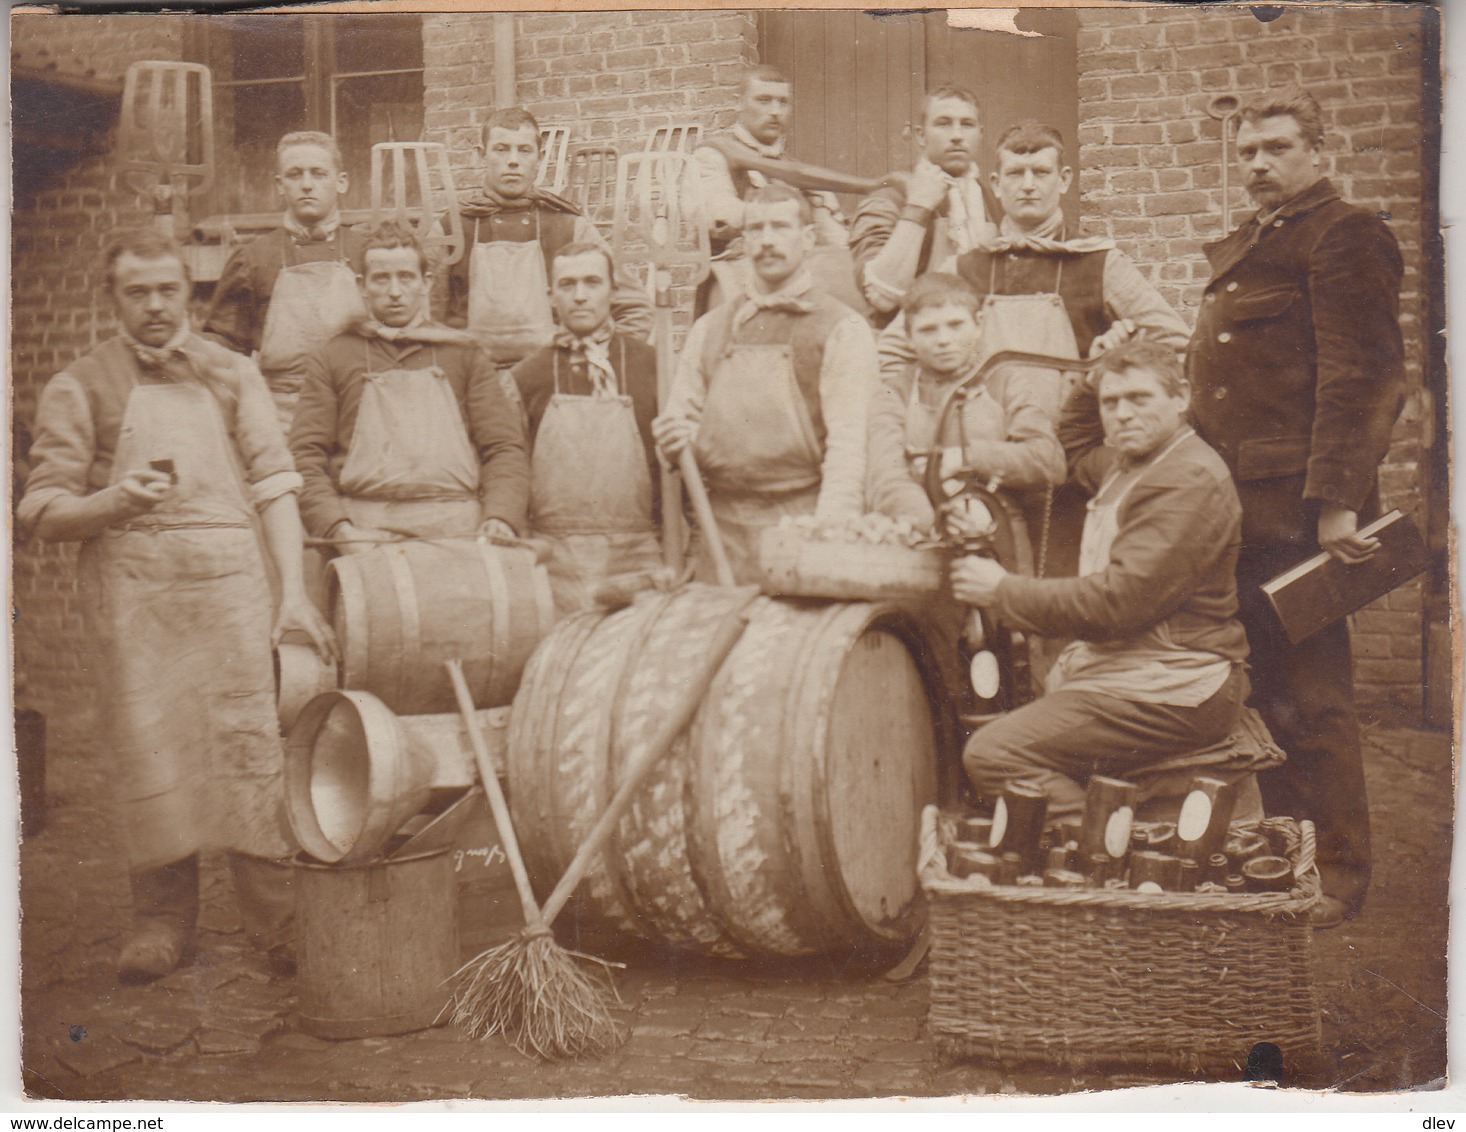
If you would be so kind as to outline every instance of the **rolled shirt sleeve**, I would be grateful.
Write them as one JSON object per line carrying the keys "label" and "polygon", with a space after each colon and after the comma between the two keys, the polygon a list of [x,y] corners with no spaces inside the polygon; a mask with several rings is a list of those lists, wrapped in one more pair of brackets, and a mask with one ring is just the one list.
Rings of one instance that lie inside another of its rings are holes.
{"label": "rolled shirt sleeve", "polygon": [[231,352],[217,343],[194,337],[186,348],[193,356],[196,365],[208,367],[226,377],[236,396],[234,435],[251,501],[257,510],[262,510],[281,495],[301,490],[302,482],[279,422],[278,414],[264,379],[257,366],[248,358]]}
{"label": "rolled shirt sleeve", "polygon": [[1052,417],[1032,382],[1002,379],[1007,375],[1022,375],[1010,368],[994,375],[987,392],[1001,408],[1004,425],[1003,437],[969,436],[964,451],[966,465],[982,476],[999,479],[1005,487],[1019,488],[1059,485],[1065,478],[1064,454],[1056,435]]}
{"label": "rolled shirt sleeve", "polygon": [[698,171],[702,185],[704,213],[713,236],[726,237],[742,230],[744,219],[744,205],[734,184],[727,160],[721,152],[712,146],[702,146],[693,151],[692,159]]}
{"label": "rolled shirt sleeve", "polygon": [[817,513],[823,519],[839,519],[864,513],[869,406],[879,384],[875,342],[869,324],[852,312],[834,325],[825,341],[820,373],[821,409],[826,428],[825,447],[821,468],[821,484]]}
{"label": "rolled shirt sleeve", "polygon": [[89,403],[81,383],[69,373],[62,372],[51,379],[44,388],[39,399],[29,457],[31,466],[23,495],[17,507],[16,520],[20,532],[27,537],[35,528],[47,506],[59,496],[83,497],[100,486],[91,483],[90,474],[96,451],[95,427]]}
{"label": "rolled shirt sleeve", "polygon": [[1190,330],[1173,308],[1147,280],[1131,259],[1117,249],[1111,249],[1105,257],[1102,280],[1105,305],[1115,319],[1131,319],[1148,339],[1169,347],[1179,353],[1184,352],[1190,339]]}

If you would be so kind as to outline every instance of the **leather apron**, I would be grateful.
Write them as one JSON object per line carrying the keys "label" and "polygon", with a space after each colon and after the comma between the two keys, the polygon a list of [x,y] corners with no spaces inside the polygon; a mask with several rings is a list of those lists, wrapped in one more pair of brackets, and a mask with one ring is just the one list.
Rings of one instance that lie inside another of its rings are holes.
{"label": "leather apron", "polygon": [[499,368],[511,366],[552,340],[554,325],[544,253],[540,243],[539,210],[533,207],[536,228],[534,240],[478,242],[479,220],[475,219],[469,266],[468,328],[481,336]]}
{"label": "leather apron", "polygon": [[304,375],[305,357],[368,315],[353,270],[346,264],[340,227],[335,235],[338,259],[301,263],[287,263],[288,250],[282,250],[282,264],[273,288],[262,331],[258,363],[276,403],[284,433],[289,434]]}
{"label": "leather apron", "polygon": [[422,369],[371,370],[369,345],[364,341],[369,361],[351,442],[340,473],[338,489],[351,522],[421,538],[464,537],[475,535],[480,524],[479,466],[458,400],[446,376],[436,363]]}
{"label": "leather apron", "polygon": [[663,563],[652,512],[652,480],[632,401],[620,376],[626,369],[623,344],[617,395],[586,395],[563,394],[560,385],[560,350],[553,353],[554,391],[541,418],[531,454],[530,515],[534,531],[548,540],[551,550],[546,566],[557,610],[562,615],[594,607],[595,587],[613,574],[656,569]]}
{"label": "leather apron", "polygon": [[[784,345],[742,345],[730,344],[712,370],[696,442],[697,460],[708,485],[710,504],[737,584],[758,582],[759,539],[763,529],[777,524],[786,515],[808,515],[816,511],[821,483],[822,450],[795,374],[792,348]],[[699,540],[696,575],[698,581],[717,582],[705,540]]]}
{"label": "leather apron", "polygon": [[111,484],[156,459],[172,459],[178,483],[160,506],[87,542],[82,553],[89,620],[109,659],[109,780],[115,787],[121,837],[132,870],[157,868],[207,848],[228,848],[254,856],[280,857],[292,850],[283,807],[283,749],[278,729],[270,638],[273,608],[252,504],[248,500],[239,457],[214,394],[200,384],[137,384],[128,397],[112,467]]}

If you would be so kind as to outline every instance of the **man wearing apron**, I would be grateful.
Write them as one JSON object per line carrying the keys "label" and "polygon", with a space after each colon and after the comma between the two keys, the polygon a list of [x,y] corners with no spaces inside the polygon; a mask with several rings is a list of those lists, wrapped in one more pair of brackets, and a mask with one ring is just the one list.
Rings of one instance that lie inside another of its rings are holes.
{"label": "man wearing apron", "polygon": [[[153,229],[119,232],[108,249],[105,271],[123,331],[50,380],[37,409],[31,471],[16,517],[20,528],[45,541],[81,541],[80,580],[88,627],[104,657],[109,783],[130,874],[133,920],[122,947],[118,976],[127,983],[157,980],[188,960],[195,948],[200,850],[228,848],[245,930],[282,972],[292,968],[293,909],[286,871],[274,863],[292,849],[284,814],[283,751],[276,716],[271,647],[285,631],[303,631],[321,652],[335,655],[333,636],[304,593],[300,567],[301,531],[295,495],[299,482],[261,375],[249,361],[191,333],[187,321],[189,279],[176,247]],[[260,541],[278,573],[281,599],[274,614]]]}
{"label": "man wearing apron", "polygon": [[[567,200],[534,184],[541,155],[538,123],[523,107],[495,111],[487,124],[485,176],[481,192],[462,203],[460,209],[469,237],[469,251],[449,270],[447,324],[472,330],[488,347],[496,365],[505,370],[552,341],[555,329],[548,285],[548,267],[557,250],[573,242],[607,246],[595,225]],[[651,331],[651,304],[644,290],[628,272],[618,273],[610,305],[618,331],[646,341]]]}
{"label": "man wearing apron", "polygon": [[[991,185],[1004,212],[997,236],[957,259],[956,273],[973,286],[982,301],[980,361],[1004,349],[1068,357],[1094,356],[1142,331],[1150,339],[1182,351],[1189,336],[1185,324],[1129,259],[1107,239],[1069,236],[1060,202],[1073,177],[1064,160],[1063,139],[1055,129],[1036,123],[1021,123],[1010,128],[1000,140]],[[1054,500],[1050,523],[1043,494],[1027,499],[1024,508],[1046,576],[1072,575],[1076,568],[1083,503],[1062,488]],[[1063,374],[1050,370],[1022,367],[1006,380],[1033,383],[1057,423],[1065,390]],[[880,344],[883,376],[898,372],[912,357],[901,318],[882,333]]]}
{"label": "man wearing apron", "polygon": [[[774,183],[751,192],[745,204],[744,237],[756,277],[756,291],[720,306],[697,321],[688,334],[664,413],[652,425],[660,450],[673,461],[689,443],[695,452],[735,577],[740,584],[758,580],[759,534],[786,515],[813,515],[836,524],[864,514],[868,406],[878,382],[872,332],[863,317],[816,288],[804,264],[816,241],[807,198],[785,184]],[[705,541],[698,562],[699,580],[715,580]]]}
{"label": "man wearing apron", "polygon": [[277,189],[286,209],[280,228],[235,248],[223,268],[202,333],[229,348],[246,355],[258,351],[258,362],[277,405],[282,428],[288,433],[303,377],[305,357],[364,316],[355,276],[364,237],[341,224],[337,200],[349,185],[336,144],[332,136],[314,131],[286,134],[277,145]]}
{"label": "man wearing apron", "polygon": [[[792,117],[793,93],[789,79],[775,67],[764,65],[747,70],[741,83],[737,120],[731,129],[706,136],[692,153],[702,186],[704,215],[708,224],[713,263],[711,273],[696,292],[694,315],[698,318],[714,306],[753,288],[754,275],[739,238],[744,224],[744,200],[749,190],[767,185],[769,179],[760,171],[746,168],[739,159],[747,155],[776,159],[785,157],[787,126]],[[811,207],[819,251],[808,265],[823,290],[862,311],[865,305],[855,281],[847,247],[849,236],[836,196],[827,192],[807,192]]]}
{"label": "man wearing apron", "polygon": [[1046,694],[978,730],[968,741],[963,760],[977,795],[995,800],[1011,782],[1030,781],[1044,788],[1053,815],[1072,816],[1084,810],[1084,779],[1093,774],[1125,776],[1152,763],[1222,741],[1234,729],[1248,692],[1246,636],[1238,619],[1235,571],[1241,536],[1241,505],[1224,461],[1185,423],[1191,395],[1174,352],[1159,343],[1139,342],[1116,347],[1093,373],[1109,468],[1091,499],[1083,530],[1079,577],[1042,579],[1010,574],[994,560],[970,556],[953,562],[952,591],[960,601],[993,609],[1011,626],[1041,634],[1074,636],[1049,675]]}
{"label": "man wearing apron", "polygon": [[529,465],[519,414],[504,395],[488,355],[468,334],[431,323],[427,315],[432,276],[423,250],[412,232],[390,220],[376,227],[365,240],[361,289],[370,320],[336,336],[310,359],[290,443],[302,478],[301,511],[308,533],[333,540],[342,553],[366,552],[380,542],[406,537],[469,537],[481,532],[511,537],[525,529]]}
{"label": "man wearing apron", "polygon": [[553,257],[550,294],[559,326],[553,342],[520,362],[512,371],[527,413],[531,440],[530,523],[534,533],[547,539],[552,549],[547,565],[558,611],[563,614],[593,607],[596,585],[611,575],[656,569],[662,563],[655,513],[656,460],[652,424],[657,408],[657,356],[653,347],[617,332],[610,313],[614,268],[610,254],[599,244],[567,244]]}
{"label": "man wearing apron", "polygon": [[982,133],[980,108],[976,96],[966,89],[944,86],[928,92],[924,98],[922,122],[913,133],[921,154],[911,174],[893,174],[881,187],[861,201],[852,221],[850,239],[859,285],[872,310],[872,324],[884,328],[900,310],[903,295],[916,277],[929,271],[952,272],[957,257],[975,248],[980,240],[993,237],[1001,210],[980,177],[977,160]]}

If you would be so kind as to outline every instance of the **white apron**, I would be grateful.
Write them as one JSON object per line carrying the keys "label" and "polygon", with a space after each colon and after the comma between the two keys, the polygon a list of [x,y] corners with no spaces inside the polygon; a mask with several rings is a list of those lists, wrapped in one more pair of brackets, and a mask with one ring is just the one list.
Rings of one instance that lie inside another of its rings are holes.
{"label": "white apron", "polygon": [[[730,345],[714,368],[709,384],[696,442],[696,457],[709,488],[709,499],[737,585],[758,582],[759,539],[763,529],[777,524],[783,516],[814,514],[819,500],[822,453],[805,400],[796,380],[792,349],[784,345]],[[712,561],[705,539],[699,541],[696,580],[717,583]]]}
{"label": "white apron", "polygon": [[478,241],[479,221],[475,219],[469,266],[468,328],[482,336],[497,366],[509,367],[553,340],[554,326],[544,254],[539,241],[539,209],[531,209],[535,217],[535,239],[527,241]]}
{"label": "white apron", "polygon": [[[613,574],[657,569],[662,561],[652,511],[652,481],[631,398],[626,394],[624,378],[618,375],[618,396],[568,395],[560,391],[560,351],[555,350],[552,364],[555,391],[546,407],[534,439],[531,461],[530,510],[532,527],[550,542],[551,552],[546,565],[558,613],[562,615],[593,607],[596,586]],[[623,345],[621,375],[626,369]]]}
{"label": "white apron", "polygon": [[282,265],[273,288],[262,331],[258,363],[275,400],[284,432],[288,436],[303,379],[305,357],[367,316],[355,274],[345,260],[339,227],[336,235],[338,259],[294,264],[283,261],[288,253],[282,250]]}
{"label": "white apron", "polygon": [[479,465],[456,395],[441,368],[434,364],[424,369],[367,370],[351,442],[339,478],[339,490],[351,523],[423,538],[464,537],[475,535],[480,524]]}
{"label": "white apron", "polygon": [[109,779],[115,786],[121,834],[131,870],[153,869],[207,848],[227,848],[255,856],[281,857],[292,849],[283,809],[283,751],[276,718],[271,646],[272,604],[252,506],[247,498],[237,454],[214,395],[201,385],[169,383],[135,385],[126,404],[111,476],[112,484],[154,459],[172,459],[178,481],[169,498],[159,507],[86,543],[83,553],[89,616],[109,660]]}

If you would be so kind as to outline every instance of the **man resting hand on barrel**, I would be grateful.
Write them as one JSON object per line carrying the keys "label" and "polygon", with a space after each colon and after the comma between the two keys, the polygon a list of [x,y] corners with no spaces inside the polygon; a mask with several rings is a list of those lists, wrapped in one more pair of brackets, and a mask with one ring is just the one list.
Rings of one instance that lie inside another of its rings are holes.
{"label": "man resting hand on barrel", "polygon": [[1185,422],[1191,394],[1172,349],[1145,340],[1113,348],[1091,374],[1106,445],[1082,466],[1102,473],[1085,518],[1077,578],[1034,578],[1010,574],[994,560],[964,557],[951,566],[953,593],[963,602],[988,608],[1009,624],[1029,632],[1076,637],[1060,654],[1048,678],[1046,695],[979,729],[968,741],[963,761],[978,795],[996,799],[1008,784],[1022,780],[1038,783],[1047,794],[1051,814],[1079,813],[1084,804],[1083,780],[1093,773],[1121,776],[1154,762],[1222,741],[1233,729],[1248,693],[1246,636],[1237,618],[1235,567],[1239,548],[1241,511],[1235,487],[1221,458]]}
{"label": "man resting hand on barrel", "polygon": [[305,381],[289,442],[302,478],[301,512],[310,534],[338,541],[340,551],[351,554],[399,537],[462,537],[482,533],[512,536],[525,529],[529,479],[526,443],[519,413],[505,395],[487,353],[469,334],[432,323],[428,315],[432,272],[414,233],[392,221],[376,227],[365,244],[360,284],[370,320],[335,337],[307,360]]}

